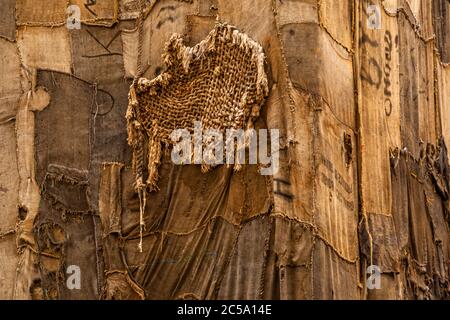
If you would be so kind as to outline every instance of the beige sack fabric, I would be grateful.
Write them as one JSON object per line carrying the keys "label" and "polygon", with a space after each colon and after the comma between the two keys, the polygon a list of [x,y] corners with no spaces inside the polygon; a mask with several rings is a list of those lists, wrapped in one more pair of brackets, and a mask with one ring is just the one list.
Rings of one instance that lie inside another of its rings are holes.
{"label": "beige sack fabric", "polygon": [[442,132],[443,137],[446,145],[450,145],[450,140],[449,136],[450,130],[449,123],[450,125],[450,107],[447,101],[450,97],[450,66],[443,64],[437,57],[435,62],[437,66],[437,92],[439,93],[437,97],[437,103],[439,107],[440,120],[440,124]]}
{"label": "beige sack fabric", "polygon": [[26,67],[39,69],[59,71],[69,73],[71,72],[72,61],[68,30],[65,26],[52,28],[40,27],[28,27],[19,27],[17,34],[17,42],[23,63]]}
{"label": "beige sack fabric", "polygon": [[69,1],[65,1],[21,0],[16,0],[16,21],[17,25],[53,25],[65,23],[66,19],[66,8]]}
{"label": "beige sack fabric", "polygon": [[17,148],[17,143],[15,125],[15,120],[22,89],[20,79],[20,62],[18,52],[15,44],[0,37],[0,54],[1,58],[0,70],[3,80],[0,84],[0,149],[2,153],[0,160],[0,261],[0,298],[7,299],[12,299],[15,285],[15,274],[18,260],[16,244],[16,226],[18,218],[19,192],[19,182],[18,161],[16,152]]}
{"label": "beige sack fabric", "polygon": [[[88,24],[111,26],[117,21],[119,9],[119,0],[108,0],[90,1],[78,0],[56,1],[32,0],[16,0],[16,24],[22,26],[46,26],[51,27],[65,25],[72,22],[72,19],[77,19],[82,22]],[[69,10],[69,6],[76,6],[77,10],[76,12]]]}

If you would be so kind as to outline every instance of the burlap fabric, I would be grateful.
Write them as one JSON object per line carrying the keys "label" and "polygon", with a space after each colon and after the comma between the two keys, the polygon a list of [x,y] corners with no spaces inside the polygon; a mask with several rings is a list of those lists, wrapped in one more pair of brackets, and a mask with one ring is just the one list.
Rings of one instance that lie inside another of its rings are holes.
{"label": "burlap fabric", "polygon": [[162,144],[169,148],[173,143],[169,136],[175,129],[187,129],[193,132],[194,121],[201,121],[203,127],[224,131],[228,128],[241,129],[251,128],[253,123],[268,92],[267,79],[264,70],[264,54],[261,46],[232,26],[218,23],[205,40],[192,47],[186,47],[181,36],[175,33],[167,44],[163,56],[168,70],[151,81],[141,78],[132,84],[129,96],[130,101],[127,113],[128,127],[128,140],[134,151],[133,164],[136,174],[136,184],[139,189],[143,184],[144,142],[148,139],[148,177],[146,183],[152,190],[156,189],[158,177],[157,168],[161,160]]}

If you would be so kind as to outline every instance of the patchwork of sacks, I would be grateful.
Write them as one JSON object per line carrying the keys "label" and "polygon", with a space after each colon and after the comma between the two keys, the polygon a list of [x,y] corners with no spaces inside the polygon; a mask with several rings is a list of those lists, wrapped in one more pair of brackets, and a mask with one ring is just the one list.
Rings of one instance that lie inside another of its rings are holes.
{"label": "patchwork of sacks", "polygon": [[186,129],[193,134],[195,121],[200,121],[204,130],[214,129],[224,133],[226,129],[251,129],[268,94],[268,83],[264,68],[264,54],[261,46],[231,25],[218,23],[205,39],[193,47],[185,46],[180,35],[174,33],[166,45],[163,56],[167,70],[152,80],[141,78],[134,81],[129,91],[129,104],[126,117],[128,124],[128,141],[133,151],[133,168],[136,175],[136,189],[157,190],[158,170],[163,150],[170,150],[173,145],[170,135],[175,129]]}

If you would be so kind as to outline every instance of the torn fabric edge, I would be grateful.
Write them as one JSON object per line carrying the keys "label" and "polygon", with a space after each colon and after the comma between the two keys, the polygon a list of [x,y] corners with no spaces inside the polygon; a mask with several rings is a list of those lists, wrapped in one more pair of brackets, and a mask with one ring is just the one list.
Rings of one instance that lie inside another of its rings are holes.
{"label": "torn fabric edge", "polygon": [[[149,130],[144,126],[138,115],[139,108],[145,108],[144,104],[139,101],[139,95],[144,94],[156,96],[157,92],[165,89],[169,89],[176,75],[172,69],[176,63],[181,63],[187,76],[190,70],[190,65],[193,61],[201,59],[208,53],[215,50],[216,42],[221,41],[230,45],[239,46],[240,50],[250,51],[257,65],[257,77],[256,81],[257,91],[256,101],[252,104],[246,101],[235,108],[248,109],[257,106],[258,110],[251,109],[251,115],[241,129],[251,129],[257,117],[252,115],[258,114],[264,100],[268,93],[268,83],[264,68],[264,54],[261,46],[246,35],[240,32],[234,27],[226,24],[218,23],[206,38],[194,47],[187,47],[183,45],[181,36],[174,34],[166,46],[164,56],[168,70],[152,80],[142,78],[132,83],[129,94],[129,103],[126,116],[128,125],[128,141],[133,150],[133,169],[136,175],[136,189],[141,190],[148,187],[150,191],[157,190],[158,175],[157,171],[162,153],[162,142],[167,149],[174,143],[166,135],[158,140],[154,137],[158,134],[158,130],[163,130],[167,128],[158,128],[158,123]],[[148,179],[144,182],[144,156],[148,156]],[[144,144],[146,139],[149,140],[147,153]],[[200,121],[201,117],[191,119]]]}

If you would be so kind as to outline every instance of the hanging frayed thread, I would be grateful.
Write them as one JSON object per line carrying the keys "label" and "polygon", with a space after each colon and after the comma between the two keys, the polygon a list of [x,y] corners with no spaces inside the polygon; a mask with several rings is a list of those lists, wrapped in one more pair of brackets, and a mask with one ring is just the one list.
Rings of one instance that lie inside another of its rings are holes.
{"label": "hanging frayed thread", "polygon": [[138,245],[139,252],[142,253],[143,251],[143,234],[145,230],[144,213],[146,205],[146,191],[145,187],[138,191],[139,196],[140,210],[140,241]]}
{"label": "hanging frayed thread", "polygon": [[[139,252],[143,253],[143,235],[145,228],[144,214],[146,206],[146,199],[147,187],[144,183],[144,139],[145,141],[143,129],[137,120],[133,120],[134,124],[132,129],[128,125],[128,141],[133,149],[133,168],[135,168],[136,178],[136,183],[135,188],[138,194],[139,198],[140,215],[139,220],[140,240],[138,246]],[[136,82],[142,75],[143,36],[143,23],[145,18],[144,7],[144,0],[140,0],[139,3],[138,32],[138,44],[137,67],[137,72],[133,82],[133,86]],[[131,90],[129,97],[130,105],[138,106],[137,98],[135,92]],[[129,114],[130,109],[128,108],[126,118],[129,119],[134,118],[133,114]]]}

